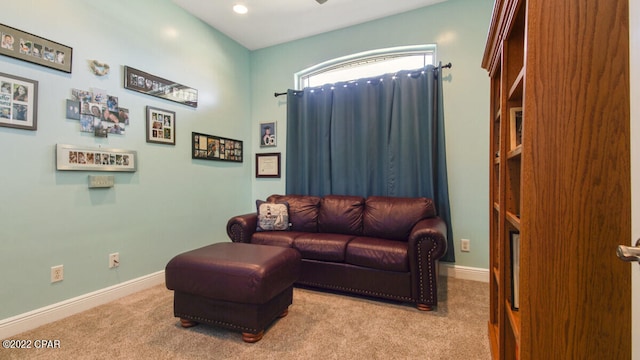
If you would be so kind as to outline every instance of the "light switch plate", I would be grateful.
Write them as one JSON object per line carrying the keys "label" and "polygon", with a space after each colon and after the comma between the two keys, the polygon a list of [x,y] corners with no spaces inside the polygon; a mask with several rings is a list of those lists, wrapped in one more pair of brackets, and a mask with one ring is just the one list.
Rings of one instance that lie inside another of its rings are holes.
{"label": "light switch plate", "polygon": [[89,188],[109,188],[114,186],[114,176],[112,175],[99,175],[101,176],[94,175],[90,175],[88,176],[89,182]]}

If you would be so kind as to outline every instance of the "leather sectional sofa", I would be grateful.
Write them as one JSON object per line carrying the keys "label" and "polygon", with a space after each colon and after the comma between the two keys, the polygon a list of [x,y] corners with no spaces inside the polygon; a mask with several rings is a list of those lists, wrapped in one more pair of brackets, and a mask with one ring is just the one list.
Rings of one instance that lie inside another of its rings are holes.
{"label": "leather sectional sofa", "polygon": [[296,284],[412,303],[420,310],[432,310],[437,304],[438,260],[446,253],[446,224],[438,217],[432,200],[427,198],[369,197],[330,195],[323,197],[296,195],[272,195],[265,202],[269,204],[288,204],[288,229],[281,231],[256,231],[259,226],[257,213],[235,216],[228,221],[227,232],[232,241],[295,248],[302,254],[301,274]]}

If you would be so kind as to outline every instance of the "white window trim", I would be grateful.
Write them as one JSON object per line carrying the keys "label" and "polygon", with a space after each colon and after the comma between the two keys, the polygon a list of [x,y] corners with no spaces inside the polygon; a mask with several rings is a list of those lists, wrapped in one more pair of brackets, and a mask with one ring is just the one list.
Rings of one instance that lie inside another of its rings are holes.
{"label": "white window trim", "polygon": [[435,65],[437,59],[436,44],[426,44],[424,45],[413,45],[388,48],[372,50],[349,55],[329,60],[315,65],[300,71],[294,74],[294,89],[299,90],[303,89],[303,80],[305,77],[337,68],[353,65],[360,63],[374,61],[381,58],[396,57],[421,54],[428,53],[432,53]]}

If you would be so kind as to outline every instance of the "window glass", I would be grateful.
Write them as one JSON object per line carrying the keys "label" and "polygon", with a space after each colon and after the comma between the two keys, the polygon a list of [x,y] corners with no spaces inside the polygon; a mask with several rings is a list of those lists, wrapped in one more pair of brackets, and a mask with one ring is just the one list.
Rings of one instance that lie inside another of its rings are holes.
{"label": "window glass", "polygon": [[336,82],[352,80],[405,70],[415,69],[430,65],[435,65],[435,45],[420,45],[422,46],[382,49],[356,54],[322,63],[295,74],[296,88],[313,87]]}

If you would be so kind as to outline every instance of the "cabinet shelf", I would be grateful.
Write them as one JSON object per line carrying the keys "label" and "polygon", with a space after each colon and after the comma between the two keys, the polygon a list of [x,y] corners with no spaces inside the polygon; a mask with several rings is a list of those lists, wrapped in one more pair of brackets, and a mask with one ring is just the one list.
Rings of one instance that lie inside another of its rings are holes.
{"label": "cabinet shelf", "polygon": [[512,330],[513,328],[513,334],[517,345],[519,346],[520,342],[520,315],[519,311],[512,309],[510,301],[506,300],[505,308]]}
{"label": "cabinet shelf", "polygon": [[508,152],[507,157],[509,159],[519,159],[521,155],[522,151],[522,145],[518,145],[518,146]]}
{"label": "cabinet shelf", "polygon": [[489,336],[493,359],[516,359],[520,342],[520,314],[512,309],[510,304],[511,276],[510,232],[516,231],[520,232],[521,187],[522,179],[522,155],[523,151],[521,126],[523,119],[525,68],[525,6],[521,6],[525,0],[498,0],[494,9],[494,20],[507,22],[497,28],[504,32],[495,37],[496,43],[491,46],[496,49],[495,58],[487,59],[487,63],[497,64],[498,69],[494,72],[490,72],[492,97],[490,115],[491,155],[493,159],[490,164],[491,179],[490,203],[493,210],[490,215],[490,267],[491,271]]}
{"label": "cabinet shelf", "polygon": [[513,213],[509,212],[508,211],[506,215],[506,219],[516,230],[520,231],[520,217],[517,215]]}
{"label": "cabinet shelf", "polygon": [[518,73],[518,74],[515,80],[510,89],[508,99],[511,100],[520,100],[522,99],[523,91],[523,81],[525,72],[525,68],[523,66]]}

